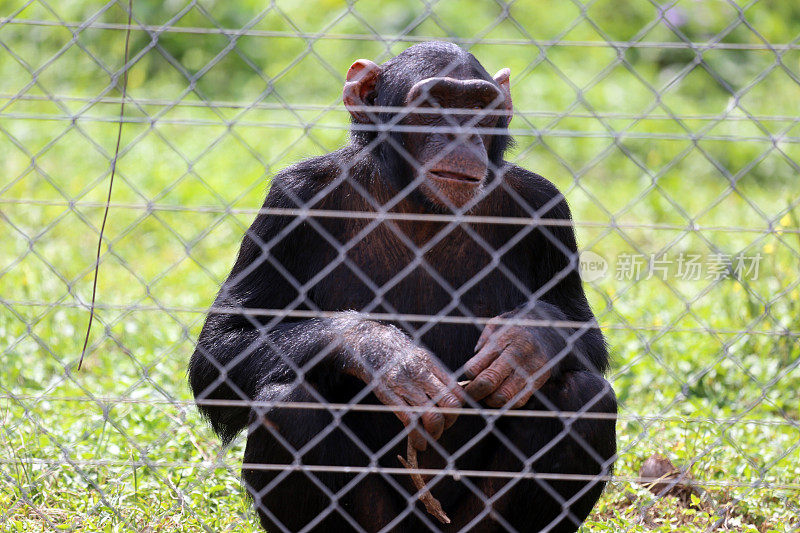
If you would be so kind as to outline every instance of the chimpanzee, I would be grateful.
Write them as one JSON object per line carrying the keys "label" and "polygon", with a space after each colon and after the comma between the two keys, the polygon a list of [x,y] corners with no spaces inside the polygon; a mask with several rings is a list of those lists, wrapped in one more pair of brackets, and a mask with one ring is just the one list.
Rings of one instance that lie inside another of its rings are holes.
{"label": "chimpanzee", "polygon": [[[300,162],[274,176],[262,210],[245,235],[236,261],[207,318],[189,367],[189,381],[201,410],[226,444],[244,428],[248,429],[242,480],[252,497],[263,527],[269,531],[576,531],[602,492],[614,462],[616,399],[603,375],[608,361],[607,347],[585,297],[578,271],[577,249],[570,212],[562,194],[545,178],[504,161],[512,109],[508,68],[491,77],[473,55],[450,43],[430,42],[414,45],[381,66],[361,58],[348,70],[342,95],[352,120],[350,144],[334,152]],[[427,484],[420,491],[397,458],[418,450],[418,470]],[[416,500],[428,490],[453,522],[442,525]]]}

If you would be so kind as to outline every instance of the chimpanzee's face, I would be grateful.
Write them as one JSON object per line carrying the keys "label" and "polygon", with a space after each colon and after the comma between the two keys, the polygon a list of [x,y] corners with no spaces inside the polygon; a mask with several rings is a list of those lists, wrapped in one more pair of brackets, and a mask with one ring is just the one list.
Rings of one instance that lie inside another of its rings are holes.
{"label": "chimpanzee's face", "polygon": [[[367,59],[358,59],[348,70],[343,91],[343,100],[355,124],[388,126],[401,139],[404,150],[395,149],[404,161],[390,166],[390,172],[400,173],[411,167],[411,176],[418,188],[433,204],[446,209],[461,208],[481,193],[493,165],[500,165],[508,141],[506,128],[513,112],[509,83],[509,68],[502,69],[492,79],[473,57],[448,58],[449,65],[441,70],[443,75],[419,79],[420,62],[424,61],[429,72],[439,57],[417,57],[409,52],[413,47],[382,67]],[[381,106],[403,106],[402,112],[379,110]],[[408,89],[400,89],[410,80],[418,80]]]}
{"label": "chimpanzee's face", "polygon": [[448,207],[461,207],[477,195],[484,184],[489,170],[489,152],[496,129],[505,116],[504,95],[496,85],[489,81],[480,79],[462,80],[446,77],[424,79],[413,86],[406,97],[406,114],[401,123],[405,145],[412,159],[409,163],[413,169],[421,191],[436,204]]}

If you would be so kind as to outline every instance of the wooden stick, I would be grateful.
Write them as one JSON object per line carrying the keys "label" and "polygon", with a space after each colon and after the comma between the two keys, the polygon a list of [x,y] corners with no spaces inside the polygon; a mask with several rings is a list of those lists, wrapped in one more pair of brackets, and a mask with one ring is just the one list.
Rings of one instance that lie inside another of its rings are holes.
{"label": "wooden stick", "polygon": [[[446,524],[452,523],[450,519],[443,509],[440,503],[426,487],[425,481],[419,473],[411,473],[410,475],[414,485],[420,493],[419,499],[424,505],[428,513],[437,518],[441,523]],[[399,455],[397,456],[402,465],[407,469],[419,469],[417,457],[417,450],[412,446],[410,435],[407,446],[407,460]],[[463,387],[469,384],[471,380],[458,382],[458,385]]]}
{"label": "wooden stick", "polygon": [[[425,482],[420,474],[415,472],[410,474],[413,483],[420,494],[418,498],[424,505],[428,513],[432,515],[442,523],[447,524],[451,523],[450,519],[444,511],[440,503],[426,487]],[[398,458],[402,465],[407,469],[415,470],[419,469],[417,457],[417,450],[412,446],[410,435],[407,446],[407,455],[408,461],[398,454]]]}

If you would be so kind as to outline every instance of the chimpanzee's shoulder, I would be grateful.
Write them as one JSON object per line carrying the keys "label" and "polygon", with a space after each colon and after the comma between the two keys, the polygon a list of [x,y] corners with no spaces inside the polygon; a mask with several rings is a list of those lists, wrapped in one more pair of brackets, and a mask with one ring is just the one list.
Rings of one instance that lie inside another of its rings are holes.
{"label": "chimpanzee's shoulder", "polygon": [[344,166],[347,161],[353,161],[353,156],[348,152],[349,146],[324,155],[308,158],[293,164],[283,169],[274,175],[269,184],[269,190],[266,200],[266,204],[274,206],[278,205],[293,204],[292,207],[309,207],[325,196],[327,191],[336,187],[338,177],[344,172],[349,170]]}
{"label": "chimpanzee's shoulder", "polygon": [[569,208],[562,192],[549,180],[541,175],[511,163],[507,163],[503,168],[502,178],[514,192],[513,196],[518,196],[516,203],[531,216],[537,217],[560,218],[566,219],[571,218]]}

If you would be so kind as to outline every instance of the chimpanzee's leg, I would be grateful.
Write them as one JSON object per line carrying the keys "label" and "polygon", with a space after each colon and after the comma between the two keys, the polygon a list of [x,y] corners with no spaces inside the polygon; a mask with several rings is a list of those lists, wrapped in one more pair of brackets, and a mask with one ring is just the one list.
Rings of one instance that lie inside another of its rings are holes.
{"label": "chimpanzee's leg", "polygon": [[[496,421],[494,431],[476,443],[456,462],[457,468],[515,473],[524,471],[526,462],[532,464],[532,471],[547,478],[527,479],[504,477],[445,479],[433,490],[454,522],[448,526],[432,522],[443,531],[457,531],[470,524],[470,531],[505,531],[509,526],[520,532],[547,531],[561,532],[575,531],[590,512],[606,482],[602,479],[559,480],[557,475],[608,476],[616,450],[615,419],[611,418],[582,418],[578,415],[575,420],[550,416],[528,417],[506,416]],[[296,456],[302,456],[301,465],[368,465],[372,454],[386,443],[370,440],[369,435],[395,435],[399,428],[396,419],[364,414],[370,420],[353,420],[347,426],[368,429],[357,433],[368,450],[362,450],[342,429],[335,421],[327,410],[282,408],[268,411],[266,421],[257,422],[253,411],[244,462],[243,477],[264,526],[268,531],[299,531],[313,522],[316,531],[380,530],[413,504],[409,487],[399,491],[377,474],[357,479],[353,474],[262,469],[257,464],[290,465]],[[525,405],[526,410],[616,414],[616,400],[609,384],[602,377],[586,372],[574,372],[549,382]],[[304,388],[271,391],[262,399],[301,402],[316,401]],[[393,526],[392,531],[421,531],[428,530],[412,514]],[[467,424],[475,427],[466,433],[475,434],[483,424],[477,416],[462,415],[456,426]],[[422,468],[440,468],[430,451],[420,455]],[[379,464],[397,467],[394,451],[382,455]],[[445,446],[454,451],[467,443],[461,439]],[[484,494],[481,498],[466,488],[465,481]],[[340,495],[334,504],[331,496],[339,491]],[[482,513],[489,505],[492,513]],[[443,440],[450,440],[446,431]]]}
{"label": "chimpanzee's leg", "polygon": [[[452,509],[451,516],[473,516],[490,507],[495,518],[488,514],[470,529],[474,531],[506,531],[509,525],[519,532],[549,531],[556,532],[571,532],[576,530],[589,513],[599,497],[606,483],[604,478],[611,473],[616,450],[616,399],[609,383],[600,376],[586,372],[571,372],[544,385],[523,409],[549,411],[601,413],[600,417],[570,419],[563,417],[525,417],[505,416],[496,422],[494,433],[479,443],[479,448],[492,450],[491,457],[483,460],[480,471],[523,472],[526,462],[531,463],[533,473],[546,475],[544,479],[496,478],[475,478],[474,482],[486,496],[482,499],[473,495],[457,509]],[[599,479],[558,479],[558,475],[599,476]],[[457,525],[462,528],[465,523],[456,518]],[[602,413],[615,416],[602,417]]]}
{"label": "chimpanzee's leg", "polygon": [[[402,426],[392,413],[352,413],[338,423],[327,409],[263,408],[253,407],[251,414],[242,475],[264,528],[271,533],[282,531],[378,531],[397,517],[407,506],[407,491],[399,492],[378,474],[362,475],[339,472],[312,471],[302,466],[354,466],[363,467],[370,464],[371,456],[386,443],[376,440],[375,435],[396,435]],[[303,386],[277,385],[267,389],[259,401],[308,402],[316,403],[317,399]],[[366,429],[357,433],[361,446],[347,434],[350,427]],[[301,469],[274,468],[275,465],[291,465],[296,459]],[[399,466],[395,452],[384,456],[393,458],[392,466]],[[405,520],[401,530],[413,516]]]}

